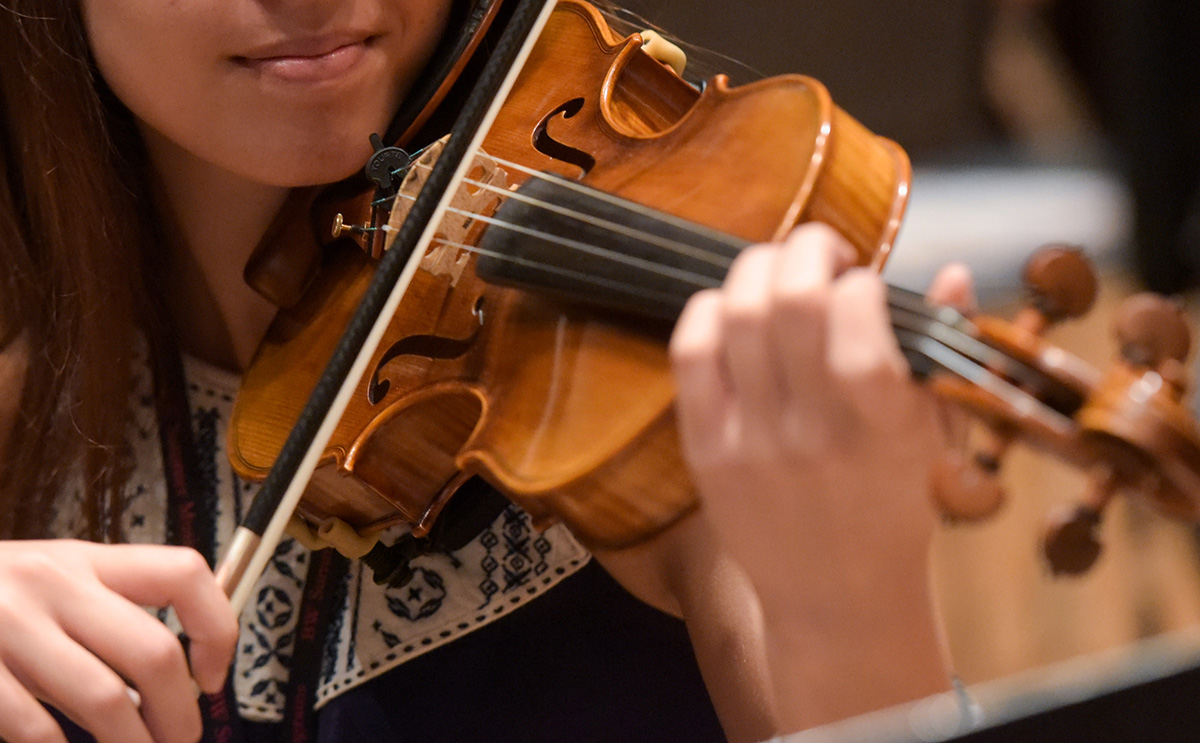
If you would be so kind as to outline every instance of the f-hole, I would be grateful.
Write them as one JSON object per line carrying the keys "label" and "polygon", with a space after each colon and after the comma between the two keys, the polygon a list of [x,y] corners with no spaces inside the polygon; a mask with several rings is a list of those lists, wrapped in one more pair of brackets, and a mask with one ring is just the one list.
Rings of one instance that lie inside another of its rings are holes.
{"label": "f-hole", "polygon": [[579,97],[566,102],[554,109],[541,120],[536,127],[533,134],[533,145],[536,150],[552,158],[572,164],[582,169],[585,176],[595,165],[595,158],[585,151],[571,147],[552,138],[547,131],[547,126],[550,120],[557,116],[561,115],[563,119],[568,119],[579,113],[586,99]]}

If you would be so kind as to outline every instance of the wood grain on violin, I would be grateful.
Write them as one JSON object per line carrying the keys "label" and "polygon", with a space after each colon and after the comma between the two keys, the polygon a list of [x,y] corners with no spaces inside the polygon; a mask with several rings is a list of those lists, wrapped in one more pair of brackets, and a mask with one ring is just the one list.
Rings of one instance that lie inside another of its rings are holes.
{"label": "wood grain on violin", "polygon": [[[560,0],[489,132],[465,185],[423,261],[332,438],[297,512],[312,527],[343,522],[368,538],[389,525],[407,522],[418,537],[429,532],[452,495],[472,478],[481,476],[543,523],[561,519],[588,547],[624,547],[662,530],[697,506],[677,440],[665,340],[671,323],[692,292],[720,284],[735,254],[750,242],[779,240],[798,222],[815,219],[832,225],[858,249],[860,264],[882,268],[896,235],[908,196],[910,166],[900,147],[871,133],[834,105],[819,82],[793,74],[732,88],[719,76],[698,90],[643,51],[641,37],[616,38],[595,8],[579,0]],[[920,297],[893,289],[888,302],[900,347],[936,393],[964,408],[990,427],[989,444],[941,474],[942,501],[957,517],[982,516],[1000,502],[992,476],[1007,445],[1019,438],[1096,472],[1094,492],[1076,516],[1053,530],[1046,546],[1056,571],[1075,572],[1095,558],[1095,530],[1103,503],[1117,490],[1140,489],[1170,514],[1194,519],[1200,511],[1200,435],[1181,404],[1180,341],[1147,336],[1171,314],[1160,306],[1128,330],[1130,354],[1107,375],[1046,344],[1038,334],[1052,322],[1087,310],[1091,270],[1073,250],[1059,250],[1034,260],[1027,275],[1036,303],[1013,323],[927,306]],[[398,193],[369,192],[343,204],[318,203],[316,223],[359,225],[324,249],[322,269],[301,303],[281,313],[244,381],[231,430],[230,454],[241,477],[260,479],[268,472],[373,273],[371,254],[404,217],[403,201],[418,190],[436,147],[410,167]]]}
{"label": "wood grain on violin", "polygon": [[[426,531],[448,497],[469,475],[480,474],[537,517],[562,519],[589,545],[614,547],[630,543],[667,526],[696,505],[676,439],[672,407],[673,390],[660,323],[623,322],[585,306],[480,280],[469,256],[466,270],[456,277],[419,270],[358,393],[360,404],[344,416],[300,509],[315,524],[336,516],[368,534],[400,520]],[[893,243],[907,195],[909,164],[899,146],[875,136],[833,105],[825,89],[811,79],[790,75],[730,90],[717,78],[702,93],[641,51],[640,38],[616,39],[593,6],[568,0],[559,5],[483,145],[517,185],[528,178],[526,169],[559,174],[654,210],[749,241],[778,239],[801,219],[829,221],[851,239],[866,263],[881,265]],[[259,479],[267,472],[323,363],[318,348],[330,348],[371,271],[369,260],[344,242],[328,247],[324,270],[302,304],[281,316],[246,377],[231,431],[231,451],[241,476]],[[342,210],[361,222],[372,223],[365,201]]]}

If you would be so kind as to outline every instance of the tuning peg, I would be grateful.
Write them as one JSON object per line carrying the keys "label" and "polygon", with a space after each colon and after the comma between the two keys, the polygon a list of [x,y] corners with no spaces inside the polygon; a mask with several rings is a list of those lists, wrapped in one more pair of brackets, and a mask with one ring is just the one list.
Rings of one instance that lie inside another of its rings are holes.
{"label": "tuning peg", "polygon": [[1097,534],[1102,514],[1085,506],[1080,506],[1052,516],[1043,541],[1043,552],[1053,575],[1080,575],[1086,572],[1094,565],[1103,549]]}
{"label": "tuning peg", "polygon": [[1048,327],[1063,320],[1082,316],[1091,309],[1097,294],[1097,280],[1090,262],[1079,248],[1059,244],[1044,246],[1027,261],[1022,276],[1031,304],[1015,318],[1014,323],[1030,332],[1039,335]]}
{"label": "tuning peg", "polygon": [[1187,375],[1184,364],[1190,351],[1191,332],[1182,307],[1176,302],[1156,294],[1141,293],[1124,300],[1116,312],[1113,326],[1123,360],[1131,365],[1156,370],[1171,386],[1177,400],[1181,398],[1187,386]]}
{"label": "tuning peg", "polygon": [[999,510],[1005,498],[998,476],[1001,455],[1005,445],[998,441],[999,449],[993,445],[969,455],[962,450],[949,450],[935,466],[932,478],[932,496],[943,517],[951,523],[980,521],[989,518]]}
{"label": "tuning peg", "polygon": [[1087,499],[1078,506],[1061,511],[1051,516],[1043,540],[1043,552],[1052,574],[1077,576],[1086,572],[1094,565],[1103,549],[1098,535],[1104,509],[1114,496],[1117,486],[1116,472],[1106,468],[1093,478],[1091,491]]}

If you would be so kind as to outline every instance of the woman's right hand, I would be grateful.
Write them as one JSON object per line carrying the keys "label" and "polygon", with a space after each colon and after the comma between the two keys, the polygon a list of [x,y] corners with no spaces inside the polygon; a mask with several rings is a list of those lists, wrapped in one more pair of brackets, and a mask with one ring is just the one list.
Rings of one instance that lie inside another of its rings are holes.
{"label": "woman's right hand", "polygon": [[[65,741],[65,735],[40,702],[52,705],[103,743],[190,743],[200,738],[202,727],[195,686],[209,693],[220,691],[234,652],[238,629],[232,608],[200,554],[187,548],[143,545],[103,545],[71,540],[0,542],[0,739],[13,743],[47,743]],[[144,606],[173,607],[190,642],[190,663],[178,638]]]}

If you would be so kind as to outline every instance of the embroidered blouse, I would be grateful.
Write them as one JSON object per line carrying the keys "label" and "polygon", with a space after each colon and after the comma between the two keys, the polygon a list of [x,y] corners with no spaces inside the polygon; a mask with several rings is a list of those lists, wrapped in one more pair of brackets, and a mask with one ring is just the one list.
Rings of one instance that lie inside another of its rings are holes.
{"label": "embroidered blouse", "polygon": [[[344,597],[328,632],[316,690],[318,743],[376,740],[579,740],[718,741],[724,739],[699,673],[683,623],[635,600],[601,570],[565,528],[558,525],[539,533],[522,510],[512,505],[473,541],[451,554],[426,555],[413,560],[415,578],[401,589],[376,585],[366,569],[354,562],[345,577]],[[241,634],[231,675],[239,716],[250,723],[250,740],[287,740],[281,722],[310,553],[290,538],[278,547],[241,618]],[[225,434],[238,382],[237,376],[190,358],[183,363],[197,456],[206,491],[218,493],[214,514],[219,554],[257,487],[235,476],[225,454]],[[137,380],[132,438],[137,462],[126,489],[122,523],[129,542],[160,543],[166,540],[168,503],[151,374],[148,369]],[[81,497],[76,492],[59,513],[58,533],[70,535]]]}

